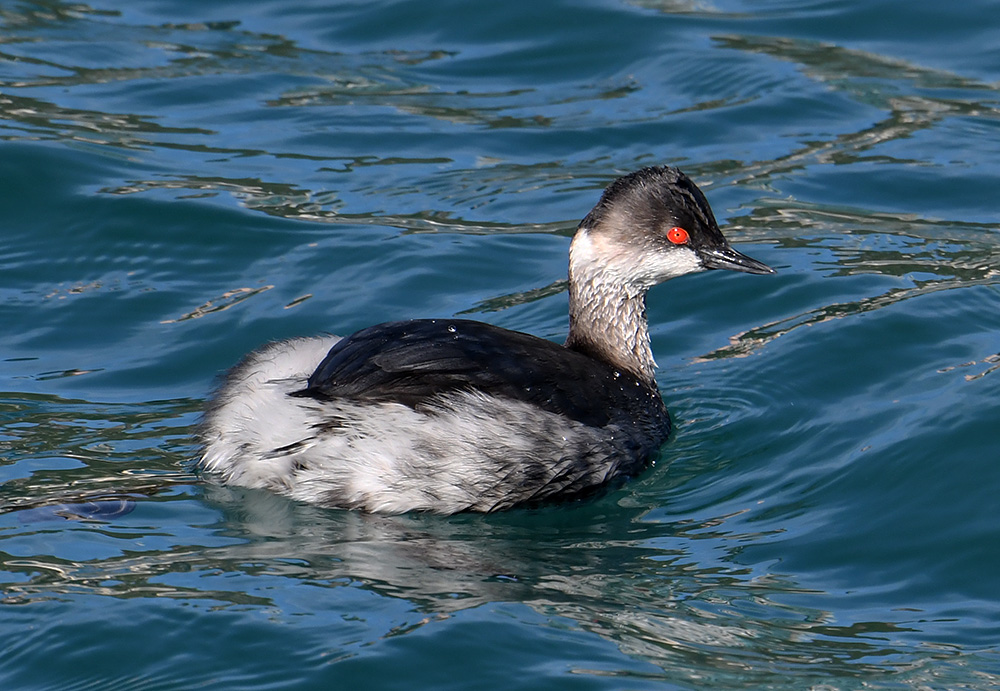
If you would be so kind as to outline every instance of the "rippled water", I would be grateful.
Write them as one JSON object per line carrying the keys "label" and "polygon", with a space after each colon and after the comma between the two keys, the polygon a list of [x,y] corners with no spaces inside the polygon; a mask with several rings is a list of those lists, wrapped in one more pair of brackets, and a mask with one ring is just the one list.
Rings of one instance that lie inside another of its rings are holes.
{"label": "rippled water", "polygon": [[[0,686],[5,689],[174,688],[863,688],[988,689],[1000,686],[1000,561],[998,431],[1000,416],[1000,201],[1000,17],[993,2],[720,1],[460,2],[0,2],[0,368],[4,383],[0,396]],[[650,293],[649,310],[661,388],[679,427],[652,471],[608,495],[576,504],[492,515],[375,517],[320,509],[203,482],[193,471],[193,428],[216,375],[263,341],[419,316],[469,316],[559,340],[566,334],[565,256],[571,231],[614,176],[651,163],[680,165],[702,185],[727,233],[744,251],[780,269],[777,277],[711,274],[681,278]]]}

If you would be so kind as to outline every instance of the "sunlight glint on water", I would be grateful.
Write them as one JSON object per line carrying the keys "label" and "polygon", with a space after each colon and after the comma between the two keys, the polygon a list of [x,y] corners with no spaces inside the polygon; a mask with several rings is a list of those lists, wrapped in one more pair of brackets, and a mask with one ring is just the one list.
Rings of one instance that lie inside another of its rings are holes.
{"label": "sunlight glint on water", "polygon": [[[0,209],[0,321],[4,326],[0,404],[0,551],[4,637],[2,688],[414,688],[993,688],[1000,684],[996,432],[1000,379],[997,208],[999,18],[992,3],[891,3],[599,2],[483,6],[473,3],[119,3],[0,2]],[[377,517],[319,509],[206,482],[193,470],[195,424],[217,376],[252,348],[274,338],[352,331],[378,321],[416,317],[472,317],[560,341],[566,333],[565,266],[569,235],[610,180],[652,163],[679,165],[700,184],[736,246],[780,270],[766,280],[712,273],[680,279],[652,291],[648,306],[660,387],[678,426],[653,470],[587,503],[492,515]]]}

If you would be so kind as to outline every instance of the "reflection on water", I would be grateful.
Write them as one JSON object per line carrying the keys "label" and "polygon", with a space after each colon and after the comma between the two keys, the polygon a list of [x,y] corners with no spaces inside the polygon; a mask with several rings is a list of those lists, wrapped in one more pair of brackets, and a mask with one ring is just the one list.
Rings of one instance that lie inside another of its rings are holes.
{"label": "reflection on water", "polygon": [[[268,493],[204,485],[185,471],[192,453],[189,434],[197,402],[178,401],[130,406],[8,394],[3,401],[6,482],[1,486],[7,519],[0,521],[6,549],[0,552],[6,605],[94,595],[113,598],[162,597],[213,607],[255,607],[295,617],[298,606],[281,594],[306,585],[330,590],[317,598],[335,610],[342,590],[358,588],[402,602],[420,617],[382,624],[381,637],[407,635],[463,611],[494,603],[519,603],[614,643],[623,653],[649,662],[692,683],[721,683],[732,674],[749,675],[755,684],[770,683],[784,674],[839,678],[882,673],[888,669],[915,674],[932,660],[952,661],[955,649],[915,653],[907,636],[921,630],[922,613],[841,624],[834,612],[803,604],[821,593],[802,587],[779,570],[743,565],[743,545],[766,541],[782,532],[751,532],[737,515],[694,520],[658,520],[648,506],[631,507],[613,497],[562,507],[489,516],[374,516],[305,506]],[[24,555],[23,548],[44,534],[49,552]],[[327,642],[344,654],[359,644],[352,637]],[[99,556],[77,557],[85,544]]]}
{"label": "reflection on water", "polygon": [[[761,536],[731,534],[725,517],[700,525],[647,522],[639,510],[596,513],[589,507],[573,507],[492,517],[384,517],[320,510],[265,493],[208,486],[203,499],[214,512],[211,544],[134,550],[128,540],[149,518],[129,517],[108,523],[83,524],[72,529],[83,541],[96,531],[122,544],[119,554],[97,560],[75,561],[56,554],[25,559],[4,557],[4,570],[25,577],[6,587],[5,603],[24,603],[87,593],[126,599],[141,593],[220,606],[258,607],[282,612],[282,618],[299,614],[282,593],[306,584],[331,591],[312,598],[324,610],[343,588],[359,588],[407,602],[425,619],[402,627],[391,621],[381,633],[385,637],[404,635],[464,610],[501,602],[522,603],[548,617],[558,617],[612,642],[627,654],[652,662],[668,673],[701,684],[739,672],[757,684],[771,683],[784,674],[838,678],[912,668],[916,659],[905,638],[915,630],[905,616],[840,625],[833,613],[800,604],[810,592],[786,577],[740,565],[741,542]],[[950,659],[953,649],[921,654],[922,665],[935,658]],[[354,643],[334,640],[328,643],[345,655]],[[184,504],[199,497],[195,495],[167,501]],[[629,539],[608,541],[609,536],[627,534]],[[919,626],[921,615],[913,612],[912,623]]]}
{"label": "reflection on water", "polygon": [[[6,335],[0,401],[0,579],[10,656],[0,686],[29,687],[6,675],[64,664],[78,688],[196,685],[188,641],[208,638],[216,656],[204,683],[217,683],[219,664],[250,665],[258,655],[270,672],[234,677],[278,689],[308,678],[296,664],[368,660],[367,677],[387,658],[404,670],[421,659],[447,670],[461,620],[518,671],[483,685],[509,686],[529,675],[582,675],[602,688],[673,684],[687,688],[990,688],[1000,685],[996,622],[995,434],[999,316],[995,161],[1000,157],[994,7],[976,2],[942,9],[932,3],[768,3],[641,0],[494,6],[454,3],[75,3],[43,0],[0,5],[0,191],[4,204],[0,312]],[[679,424],[656,469],[612,494],[580,504],[493,516],[379,517],[315,509],[269,495],[203,484],[195,472],[192,431],[214,375],[262,340],[406,316],[472,314],[556,338],[565,333],[565,246],[577,222],[616,175],[649,164],[678,164],[702,184],[728,234],[780,269],[767,283],[716,275],[679,280],[651,296],[663,388]],[[133,643],[157,654],[138,676],[109,677],[92,655],[119,655]],[[569,631],[615,651],[599,663],[571,648]],[[557,641],[544,665],[524,650],[543,639]]]}
{"label": "reflection on water", "polygon": [[[7,393],[0,395],[0,513],[39,507],[84,504],[89,501],[112,500],[123,495],[156,495],[176,483],[186,484],[193,481],[193,476],[178,469],[178,453],[193,450],[189,428],[202,407],[200,402],[187,400],[149,403],[138,406],[62,399],[52,396]],[[87,512],[85,505],[63,509],[72,512]]]}
{"label": "reflection on water", "polygon": [[[844,210],[801,209],[801,205],[787,204],[773,219],[780,218],[782,223],[791,222],[801,230],[822,225],[826,232],[839,230],[845,239],[834,245],[825,239],[804,235],[797,238],[787,237],[778,241],[778,247],[790,249],[810,249],[819,257],[814,260],[816,269],[831,277],[862,275],[899,277],[884,293],[868,294],[856,300],[820,306],[761,325],[731,337],[730,344],[701,356],[705,359],[747,356],[779,337],[803,326],[814,326],[830,320],[856,316],[942,291],[982,286],[994,286],[1000,283],[1000,247],[994,227],[966,224],[942,230],[939,225],[881,214],[876,216]],[[755,223],[768,224],[766,211],[755,219]],[[868,230],[874,222],[878,224],[879,232]]]}
{"label": "reflection on water", "polygon": [[134,498],[110,498],[100,497],[71,503],[57,504],[49,504],[31,509],[17,509],[19,519],[23,522],[36,522],[61,519],[70,520],[90,520],[99,521],[114,520],[130,513],[134,510],[136,504]]}

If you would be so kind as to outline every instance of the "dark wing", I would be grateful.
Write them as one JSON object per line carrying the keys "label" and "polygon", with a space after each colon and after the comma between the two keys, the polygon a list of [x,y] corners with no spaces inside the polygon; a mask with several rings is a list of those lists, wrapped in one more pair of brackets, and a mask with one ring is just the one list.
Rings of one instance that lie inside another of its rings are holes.
{"label": "dark wing", "polygon": [[651,398],[655,407],[663,409],[659,394],[627,372],[620,372],[603,362],[541,338],[474,321],[464,320],[414,320],[379,324],[356,333],[336,343],[309,379],[306,388],[293,395],[325,399],[343,398],[376,401],[393,401],[418,409],[443,393],[466,390],[528,402],[592,426],[605,426],[614,415],[636,409],[649,410]]}

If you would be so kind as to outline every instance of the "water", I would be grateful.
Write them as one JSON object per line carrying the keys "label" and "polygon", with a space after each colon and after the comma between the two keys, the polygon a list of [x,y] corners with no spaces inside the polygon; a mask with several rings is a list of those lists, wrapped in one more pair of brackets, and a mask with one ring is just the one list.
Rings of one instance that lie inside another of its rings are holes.
{"label": "water", "polygon": [[[1000,417],[1000,240],[997,233],[1000,145],[1000,18],[995,3],[602,1],[541,3],[391,2],[0,2],[0,325],[0,585],[3,689],[191,688],[990,689],[1000,684],[1000,514],[997,421]],[[679,165],[700,183],[738,248],[780,269],[773,278],[715,272],[679,279],[652,291],[649,307],[658,381],[679,427],[652,470],[624,487],[584,503],[491,515],[377,517],[325,510],[203,482],[192,470],[194,425],[217,374],[264,340],[329,331],[345,333],[383,319],[463,315],[559,340],[566,331],[565,255],[571,230],[614,176],[653,163]]]}

